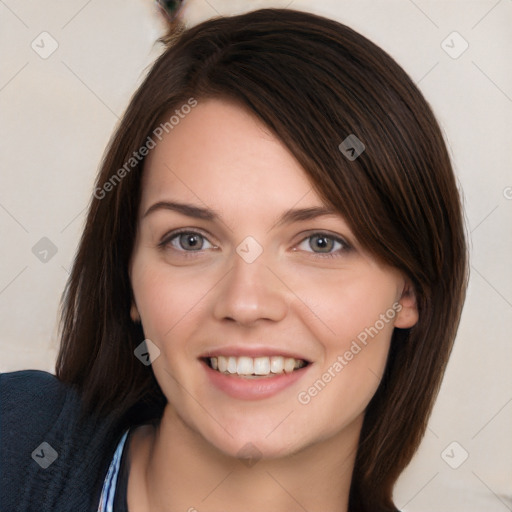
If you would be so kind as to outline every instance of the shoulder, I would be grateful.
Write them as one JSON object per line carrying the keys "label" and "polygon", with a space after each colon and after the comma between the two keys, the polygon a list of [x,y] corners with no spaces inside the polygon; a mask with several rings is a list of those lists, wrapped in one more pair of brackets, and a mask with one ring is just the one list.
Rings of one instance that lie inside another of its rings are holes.
{"label": "shoulder", "polygon": [[36,370],[24,370],[15,372],[0,374],[0,430],[3,441],[12,434],[17,434],[8,427],[16,425],[16,431],[25,430],[29,433],[42,429],[53,422],[58,415],[68,395],[74,393],[70,388],[61,382],[53,375],[47,372]]}
{"label": "shoulder", "polygon": [[15,371],[7,373],[0,373],[0,378],[1,390],[10,386],[15,387],[21,391],[26,391],[34,389],[34,385],[41,385],[45,387],[60,387],[64,386],[57,378],[56,376],[48,372],[40,370],[31,369],[27,370]]}
{"label": "shoulder", "polygon": [[50,373],[34,370],[25,370],[16,372],[0,374],[0,465],[2,469],[0,482],[1,510],[33,511],[89,510],[88,504],[98,493],[99,480],[105,471],[119,433],[114,417],[101,419],[93,417],[81,418],[81,401],[79,393]]}
{"label": "shoulder", "polygon": [[0,405],[23,406],[25,400],[36,401],[44,400],[45,401],[57,398],[63,398],[66,392],[69,388],[50,373],[39,370],[25,370],[6,373],[0,373]]}
{"label": "shoulder", "polygon": [[26,370],[0,374],[0,433],[2,437],[2,443],[12,436],[19,440],[34,437],[30,434],[36,434],[48,426],[53,424],[60,413],[65,401],[73,395],[74,391],[60,381],[53,375],[47,372],[36,370]]}
{"label": "shoulder", "polygon": [[21,488],[33,463],[32,454],[46,440],[49,433],[61,414],[68,394],[68,388],[50,373],[36,370],[25,370],[0,374],[0,463],[3,467],[1,484],[2,506],[8,508],[15,499],[19,498]]}

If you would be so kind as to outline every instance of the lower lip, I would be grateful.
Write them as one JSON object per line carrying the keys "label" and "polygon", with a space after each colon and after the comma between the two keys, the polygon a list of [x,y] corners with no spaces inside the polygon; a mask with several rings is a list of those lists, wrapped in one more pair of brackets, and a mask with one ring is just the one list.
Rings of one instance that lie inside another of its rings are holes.
{"label": "lower lip", "polygon": [[245,400],[257,400],[271,397],[291,386],[304,376],[311,365],[302,368],[294,371],[288,374],[280,374],[272,377],[252,378],[246,378],[235,375],[227,375],[214,370],[205,362],[201,361],[211,383],[217,388],[234,398]]}

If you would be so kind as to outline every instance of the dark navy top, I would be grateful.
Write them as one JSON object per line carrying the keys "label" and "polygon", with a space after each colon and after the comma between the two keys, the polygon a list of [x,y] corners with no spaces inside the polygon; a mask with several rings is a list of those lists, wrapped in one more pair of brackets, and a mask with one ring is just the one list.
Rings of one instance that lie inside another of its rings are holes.
{"label": "dark navy top", "polygon": [[[97,512],[104,483],[116,450],[123,436],[132,427],[146,422],[155,411],[146,414],[146,406],[139,406],[130,413],[114,411],[103,417],[96,416],[82,417],[80,396],[76,390],[58,380],[55,375],[35,369],[0,374],[0,512]],[[123,450],[120,462],[114,502],[114,511],[127,511],[126,497],[128,474],[127,450]]]}

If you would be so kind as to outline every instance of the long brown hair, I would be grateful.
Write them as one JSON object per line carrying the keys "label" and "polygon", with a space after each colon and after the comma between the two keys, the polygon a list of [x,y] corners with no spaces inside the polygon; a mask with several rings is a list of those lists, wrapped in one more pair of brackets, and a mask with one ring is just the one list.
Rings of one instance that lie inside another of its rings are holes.
{"label": "long brown hair", "polygon": [[[455,179],[443,137],[429,105],[407,74],[387,53],[352,29],[323,17],[292,10],[266,9],[237,16],[210,20],[185,31],[171,41],[136,92],[106,152],[71,275],[63,295],[62,340],[56,368],[58,377],[80,389],[87,414],[126,411],[140,403],[161,407],[166,402],[150,368],[143,365],[132,353],[145,337],[141,325],[133,322],[129,314],[132,297],[128,268],[134,241],[144,159],[130,160],[148,140],[163,117],[189,101],[215,97],[236,100],[252,111],[281,139],[307,173],[318,194],[345,218],[361,244],[380,260],[398,269],[412,281],[419,310],[419,322],[411,329],[394,329],[385,375],[366,412],[352,481],[350,511],[380,512],[396,510],[391,499],[394,484],[420,443],[439,387],[459,323],[467,279],[467,255],[461,207]],[[364,143],[365,151],[353,160],[337,146],[351,134]]]}

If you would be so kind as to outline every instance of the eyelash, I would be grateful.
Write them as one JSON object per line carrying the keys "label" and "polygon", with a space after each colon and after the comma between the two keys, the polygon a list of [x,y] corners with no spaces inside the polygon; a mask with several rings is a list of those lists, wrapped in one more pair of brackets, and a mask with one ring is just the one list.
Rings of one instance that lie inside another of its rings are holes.
{"label": "eyelash", "polygon": [[[207,240],[207,236],[199,231],[192,230],[184,228],[179,230],[174,231],[165,236],[162,240],[158,245],[159,249],[165,250],[171,243],[171,242],[182,234],[197,235]],[[182,253],[183,256],[188,258],[191,257],[195,257],[197,253],[201,253],[204,249],[193,251],[187,251],[182,249],[178,249],[172,248],[174,251]]]}
{"label": "eyelash", "polygon": [[352,248],[343,238],[324,232],[320,231],[318,232],[314,232],[310,234],[301,240],[297,246],[301,245],[309,239],[316,237],[321,238],[325,238],[331,240],[334,244],[338,243],[341,247],[334,251],[326,253],[310,251],[304,251],[312,254],[316,257],[323,258],[333,258],[340,257],[344,253],[349,252]]}
{"label": "eyelash", "polygon": [[[341,245],[342,247],[333,252],[325,253],[310,251],[304,251],[310,253],[319,258],[329,258],[340,257],[341,253],[346,253],[352,250],[352,246],[341,237],[332,235],[326,232],[319,231],[312,233],[300,240],[297,246],[314,237],[322,238],[323,237]],[[157,246],[162,250],[166,249],[171,243],[176,238],[183,234],[198,235],[204,239],[208,240],[207,236],[201,232],[184,228],[167,234]],[[201,253],[203,249],[189,251],[182,249],[178,249],[172,248],[176,251],[182,253],[184,257],[195,257],[197,253]],[[213,243],[209,242],[215,248],[216,248]]]}

